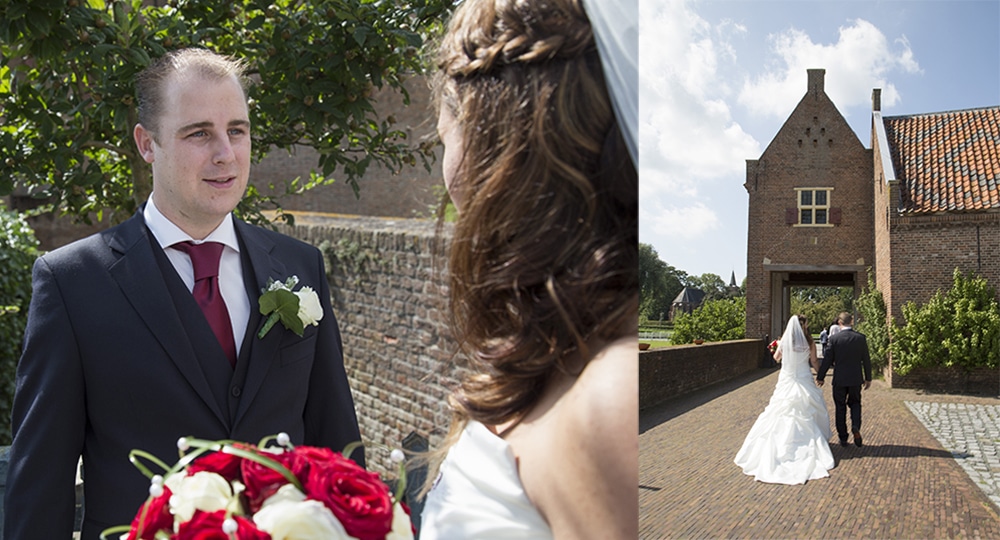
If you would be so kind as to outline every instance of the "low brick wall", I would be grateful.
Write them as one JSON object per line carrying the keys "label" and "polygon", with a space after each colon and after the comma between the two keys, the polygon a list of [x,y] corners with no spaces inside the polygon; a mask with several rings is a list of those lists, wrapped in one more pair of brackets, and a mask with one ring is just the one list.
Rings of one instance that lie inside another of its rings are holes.
{"label": "low brick wall", "polygon": [[639,379],[639,392],[640,410],[646,409],[674,397],[691,392],[709,385],[727,380],[759,368],[770,366],[770,359],[763,340],[748,339],[695,345],[681,345],[640,352]]}
{"label": "low brick wall", "polygon": [[889,369],[884,370],[884,376],[891,387],[895,388],[918,389],[934,393],[953,394],[1000,395],[1000,369],[983,367],[968,369],[957,367],[917,367],[906,375],[901,375]]}

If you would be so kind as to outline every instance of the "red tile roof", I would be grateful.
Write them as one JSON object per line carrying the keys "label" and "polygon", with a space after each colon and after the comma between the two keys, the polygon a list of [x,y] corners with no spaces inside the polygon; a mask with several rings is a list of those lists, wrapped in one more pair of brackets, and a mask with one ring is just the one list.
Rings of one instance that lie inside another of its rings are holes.
{"label": "red tile roof", "polygon": [[908,116],[884,117],[885,130],[897,179],[900,180],[902,212],[906,213],[969,212],[1000,209],[1000,107],[985,108]]}

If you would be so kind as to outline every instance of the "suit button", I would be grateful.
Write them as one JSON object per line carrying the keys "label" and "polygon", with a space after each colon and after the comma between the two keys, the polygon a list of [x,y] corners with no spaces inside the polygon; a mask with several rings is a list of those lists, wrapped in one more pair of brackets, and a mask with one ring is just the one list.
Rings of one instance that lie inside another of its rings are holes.
{"label": "suit button", "polygon": [[240,397],[241,393],[241,388],[237,386],[233,386],[235,387],[232,387],[231,392],[232,396],[236,398]]}

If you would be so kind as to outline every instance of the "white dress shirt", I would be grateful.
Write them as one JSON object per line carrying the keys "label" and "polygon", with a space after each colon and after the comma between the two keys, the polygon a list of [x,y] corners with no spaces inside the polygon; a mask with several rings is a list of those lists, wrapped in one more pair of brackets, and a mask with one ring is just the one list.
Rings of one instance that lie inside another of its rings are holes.
{"label": "white dress shirt", "polygon": [[241,259],[232,214],[227,214],[221,224],[202,241],[197,241],[164,216],[157,208],[151,195],[144,209],[143,215],[146,224],[165,253],[189,291],[194,289],[194,272],[190,257],[187,253],[171,247],[178,243],[188,241],[197,244],[209,241],[225,244],[220,260],[218,283],[230,317],[238,357],[245,334],[250,314],[250,302],[244,286]]}

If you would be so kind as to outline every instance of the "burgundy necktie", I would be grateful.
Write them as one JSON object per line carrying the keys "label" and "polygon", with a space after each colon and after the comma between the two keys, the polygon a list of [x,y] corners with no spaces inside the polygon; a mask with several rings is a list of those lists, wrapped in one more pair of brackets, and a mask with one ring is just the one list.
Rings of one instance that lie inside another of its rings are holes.
{"label": "burgundy necktie", "polygon": [[208,242],[197,244],[190,242],[180,242],[172,247],[189,254],[193,266],[195,283],[192,292],[193,297],[201,308],[229,361],[231,366],[235,367],[236,359],[236,350],[230,317],[219,287],[218,280],[220,257],[225,245],[215,242]]}

